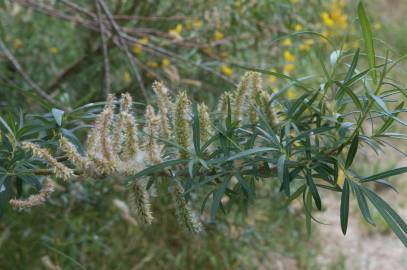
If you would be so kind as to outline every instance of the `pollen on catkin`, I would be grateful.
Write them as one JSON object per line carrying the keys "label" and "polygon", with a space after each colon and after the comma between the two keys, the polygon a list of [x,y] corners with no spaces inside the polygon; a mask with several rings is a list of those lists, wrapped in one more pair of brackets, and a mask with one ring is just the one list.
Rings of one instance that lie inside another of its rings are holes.
{"label": "pollen on catkin", "polygon": [[190,125],[188,111],[189,113],[189,101],[185,92],[182,92],[177,96],[174,108],[173,119],[174,123],[175,137],[177,144],[184,148],[184,149],[179,149],[179,158],[188,158],[189,154],[185,149],[189,147],[190,135]]}
{"label": "pollen on catkin", "polygon": [[76,148],[72,143],[68,141],[68,139],[62,136],[59,140],[59,144],[62,151],[64,151],[68,158],[72,163],[74,165],[79,169],[86,169],[88,166],[88,161],[86,157],[81,156],[78,152]]}
{"label": "pollen on catkin", "polygon": [[208,107],[203,103],[202,103],[198,105],[199,120],[200,132],[200,138],[201,144],[206,143],[209,139],[212,132],[212,130],[209,112],[208,111]]}
{"label": "pollen on catkin", "polygon": [[228,112],[228,99],[231,105],[234,103],[233,97],[233,94],[230,92],[224,92],[221,96],[217,105],[217,113],[222,117],[224,117]]}
{"label": "pollen on catkin", "polygon": [[38,194],[32,195],[27,199],[26,200],[12,199],[9,202],[12,207],[16,209],[24,209],[29,208],[43,204],[48,197],[49,197],[52,192],[54,192],[54,185],[52,181],[51,180],[47,180],[46,184],[44,185]]}
{"label": "pollen on catkin", "polygon": [[102,154],[104,159],[107,163],[114,163],[112,152],[111,138],[110,131],[113,120],[113,103],[114,99],[113,95],[109,95],[105,107],[101,113],[96,125],[96,128],[100,136],[100,141]]}
{"label": "pollen on catkin", "polygon": [[145,150],[147,154],[148,160],[153,164],[155,164],[161,162],[160,153],[160,148],[157,142],[158,133],[159,125],[159,120],[154,111],[154,108],[150,105],[148,105],[146,109],[146,129],[147,137],[145,145]]}
{"label": "pollen on catkin", "polygon": [[184,190],[182,186],[178,180],[176,180],[175,183],[173,192],[176,205],[176,212],[177,218],[179,222],[182,226],[185,226],[186,230],[192,233],[198,233],[202,231],[202,225],[196,218],[193,214],[191,209],[187,202],[186,201],[184,195]]}
{"label": "pollen on catkin", "polygon": [[67,167],[63,164],[59,162],[51,155],[47,149],[44,149],[33,143],[27,142],[23,142],[22,145],[23,149],[33,152],[33,156],[44,159],[47,161],[56,177],[65,180],[67,180],[75,176],[73,170]]}
{"label": "pollen on catkin", "polygon": [[246,98],[248,92],[250,80],[252,72],[246,72],[243,77],[236,90],[234,102],[234,109],[233,116],[234,114],[234,119],[239,120],[241,120],[241,114],[242,108]]}
{"label": "pollen on catkin", "polygon": [[167,87],[162,83],[157,81],[153,83],[153,89],[157,96],[157,103],[159,110],[160,113],[161,129],[162,136],[166,139],[170,138],[171,134],[171,129],[170,129],[168,116],[169,112],[169,108],[171,107],[171,103],[169,99],[168,92],[169,92]]}
{"label": "pollen on catkin", "polygon": [[131,211],[136,213],[135,214],[146,224],[151,224],[153,220],[153,216],[151,211],[151,207],[148,193],[144,184],[138,179],[137,181],[133,182],[130,186],[130,191],[128,200]]}

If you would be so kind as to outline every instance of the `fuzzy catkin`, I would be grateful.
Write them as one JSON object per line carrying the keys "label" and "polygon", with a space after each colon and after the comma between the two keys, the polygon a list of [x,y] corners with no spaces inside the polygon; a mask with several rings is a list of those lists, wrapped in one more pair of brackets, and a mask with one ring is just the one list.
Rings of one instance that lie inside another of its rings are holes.
{"label": "fuzzy catkin", "polygon": [[129,113],[130,109],[131,109],[132,99],[131,95],[127,93],[123,94],[122,94],[120,102],[120,110],[116,120],[114,124],[114,131],[112,143],[113,153],[114,153],[118,156],[121,150],[121,146],[123,138],[123,131],[125,124],[124,125],[125,119],[125,114]]}
{"label": "fuzzy catkin", "polygon": [[153,83],[153,89],[157,96],[157,103],[160,113],[161,128],[162,136],[166,139],[170,138],[171,134],[171,129],[170,129],[168,116],[171,103],[168,96],[168,90],[163,83],[157,81]]}
{"label": "fuzzy catkin", "polygon": [[222,118],[226,115],[228,114],[228,99],[231,105],[232,105],[234,101],[233,100],[233,94],[230,92],[224,92],[221,96],[217,105],[217,112]]}
{"label": "fuzzy catkin", "polygon": [[62,136],[59,140],[59,143],[61,150],[65,152],[68,158],[72,163],[74,165],[78,168],[83,170],[87,168],[88,166],[88,161],[86,157],[81,156],[78,152],[76,148],[72,143],[68,141],[68,139]]}
{"label": "fuzzy catkin", "polygon": [[198,105],[199,120],[200,132],[200,140],[201,144],[206,143],[209,139],[212,132],[212,130],[210,118],[208,110],[208,107],[203,103],[202,103]]}
{"label": "fuzzy catkin", "polygon": [[138,180],[132,183],[130,187],[129,199],[129,205],[131,210],[146,224],[151,224],[153,220],[153,216],[151,211],[151,207],[148,193],[146,189],[144,184],[140,182],[140,178]]}
{"label": "fuzzy catkin", "polygon": [[134,117],[130,114],[126,112],[123,112],[122,115],[123,119],[124,131],[123,142],[124,140],[123,146],[123,150],[122,157],[124,161],[127,161],[134,158],[136,155],[139,148],[138,142],[137,127]]}
{"label": "fuzzy catkin", "polygon": [[160,153],[160,148],[157,142],[156,138],[158,135],[159,124],[159,120],[157,116],[155,115],[154,108],[150,105],[148,105],[146,109],[146,114],[145,112],[147,122],[146,125],[146,129],[147,137],[145,147],[148,159],[152,164],[156,164],[160,162],[161,162]]}
{"label": "fuzzy catkin", "polygon": [[67,167],[63,164],[59,162],[51,155],[47,149],[44,149],[33,143],[27,142],[23,142],[22,145],[23,149],[28,150],[26,151],[31,151],[35,157],[41,158],[46,160],[51,167],[52,170],[56,177],[65,180],[67,180],[74,177],[74,173],[73,170]]}
{"label": "fuzzy catkin", "polygon": [[184,190],[182,186],[179,181],[178,182],[176,179],[173,194],[174,192],[174,198],[176,205],[176,212],[177,218],[180,224],[186,228],[186,230],[192,233],[198,233],[202,231],[202,225],[194,216],[190,207],[186,201],[184,195]]}
{"label": "fuzzy catkin", "polygon": [[38,194],[32,195],[27,199],[26,200],[12,199],[9,202],[12,207],[16,209],[24,209],[29,208],[43,204],[45,201],[55,189],[53,184],[51,180],[47,180],[46,184],[44,185]]}
{"label": "fuzzy catkin", "polygon": [[256,72],[252,72],[254,73],[251,73],[251,78],[252,86],[250,96],[250,110],[249,115],[251,123],[253,124],[257,122],[257,114],[256,110],[257,100],[258,95],[262,88],[262,81],[260,73]]}
{"label": "fuzzy catkin", "polygon": [[251,75],[252,77],[252,72],[246,72],[243,77],[236,90],[235,98],[234,103],[234,119],[239,120],[241,120],[241,114],[242,108],[246,98],[248,92],[250,80]]}
{"label": "fuzzy catkin", "polygon": [[190,126],[188,113],[189,109],[189,101],[185,92],[181,92],[177,97],[174,109],[173,122],[174,120],[175,137],[177,144],[185,149],[179,149],[179,158],[188,158],[189,154],[186,150],[189,146],[190,136]]}

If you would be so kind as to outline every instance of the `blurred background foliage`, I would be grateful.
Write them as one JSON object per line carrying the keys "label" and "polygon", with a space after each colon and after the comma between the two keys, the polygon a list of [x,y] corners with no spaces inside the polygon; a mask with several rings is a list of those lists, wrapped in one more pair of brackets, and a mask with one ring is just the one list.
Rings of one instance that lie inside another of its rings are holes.
{"label": "blurred background foliage", "polygon": [[[5,120],[10,113],[18,117],[21,110],[27,123],[48,128],[21,135],[25,140],[39,134],[53,146],[59,128],[50,109],[54,107],[68,111],[89,103],[104,100],[107,92],[116,93],[130,92],[137,102],[144,103],[152,98],[150,86],[154,80],[164,81],[173,92],[184,88],[196,101],[205,100],[212,109],[222,91],[231,90],[247,67],[254,67],[303,79],[310,74],[323,74],[320,61],[328,63],[337,49],[345,53],[359,47],[361,42],[356,17],[356,2],[337,0],[280,0],[164,1],[152,0],[146,1],[114,0],[104,1],[115,21],[127,37],[124,42],[108,31],[102,37],[100,27],[116,30],[108,19],[100,25],[100,14],[105,11],[90,0],[69,1],[65,0],[1,0],[0,5],[0,112]],[[261,190],[257,203],[245,212],[238,212],[221,219],[220,223],[210,228],[205,237],[192,236],[180,230],[173,216],[168,214],[174,207],[168,198],[154,198],[159,221],[149,228],[141,226],[126,216],[121,197],[124,188],[115,182],[75,183],[60,183],[55,194],[45,207],[39,207],[22,213],[8,209],[0,222],[0,269],[320,269],[317,255],[323,248],[317,232],[308,240],[303,216],[298,205],[287,206],[280,193],[270,194],[275,189],[271,185]],[[403,6],[402,1],[368,1],[368,10],[375,15],[372,24],[379,44],[390,50],[395,58],[407,52],[404,32],[407,28],[398,19],[404,14],[387,14],[382,10]],[[286,97],[291,100],[301,95],[300,91],[271,75],[266,75],[263,82],[271,92],[287,87]],[[74,131],[78,139],[83,139],[82,129],[88,127],[82,122],[92,118],[92,114],[64,119],[65,136]],[[324,264],[325,269],[345,269],[344,257]],[[360,166],[362,171],[370,164],[368,153]],[[397,71],[396,78],[403,79],[405,71]],[[387,234],[386,225],[379,225],[380,230]],[[48,96],[49,101],[39,95],[40,90]],[[110,81],[105,82],[107,65]],[[397,158],[390,158],[391,162],[398,163]],[[319,80],[310,79],[306,82],[314,83]]]}

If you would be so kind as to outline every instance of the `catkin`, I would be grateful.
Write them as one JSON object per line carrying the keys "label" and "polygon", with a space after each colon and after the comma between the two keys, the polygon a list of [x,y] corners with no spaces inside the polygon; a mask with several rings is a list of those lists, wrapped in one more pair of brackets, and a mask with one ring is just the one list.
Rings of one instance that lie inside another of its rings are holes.
{"label": "catkin", "polygon": [[201,144],[206,143],[209,139],[211,135],[212,131],[211,123],[209,114],[207,106],[203,103],[202,103],[198,105],[199,120],[200,132],[200,140]]}
{"label": "catkin", "polygon": [[52,170],[56,177],[65,180],[67,180],[75,176],[73,170],[67,167],[63,164],[59,162],[51,155],[47,149],[44,149],[33,143],[27,142],[23,142],[22,145],[23,149],[28,150],[26,151],[31,151],[35,157],[41,158],[46,160],[51,167]]}
{"label": "catkin", "polygon": [[68,158],[72,163],[74,165],[78,168],[83,170],[87,168],[88,166],[88,160],[84,157],[79,154],[76,148],[72,143],[68,141],[68,139],[62,136],[59,140],[59,144],[61,148],[62,151],[64,151]]}
{"label": "catkin", "polygon": [[164,84],[160,82],[154,82],[153,85],[153,89],[157,96],[157,103],[159,110],[160,114],[161,128],[162,136],[166,139],[170,138],[171,134],[171,129],[170,129],[168,116],[171,103],[168,96],[168,88],[166,88]]}
{"label": "catkin", "polygon": [[147,155],[149,161],[153,164],[159,163],[161,161],[160,154],[160,148],[157,142],[156,136],[157,137],[158,136],[159,120],[157,116],[155,115],[154,108],[150,105],[148,105],[146,109],[146,114],[145,112],[147,122],[146,125],[146,129],[147,137],[146,141],[145,148]]}
{"label": "catkin", "polygon": [[248,92],[250,79],[252,72],[246,72],[243,77],[236,90],[235,98],[234,103],[234,119],[239,120],[241,120],[241,114],[242,108],[246,98]]}
{"label": "catkin", "polygon": [[257,122],[257,114],[256,110],[257,100],[258,95],[262,88],[262,81],[260,73],[256,72],[252,72],[254,73],[251,73],[251,78],[252,86],[250,96],[250,106],[249,115],[251,123],[253,124]]}
{"label": "catkin", "polygon": [[179,181],[175,180],[174,193],[174,198],[176,205],[176,212],[177,218],[180,224],[184,226],[186,230],[192,233],[198,233],[202,231],[202,225],[194,216],[190,207],[186,201],[184,195],[184,190],[182,186]]}
{"label": "catkin", "polygon": [[185,92],[181,92],[177,97],[174,109],[174,113],[173,117],[174,121],[175,137],[177,144],[185,149],[179,149],[179,158],[188,158],[189,154],[186,150],[189,146],[190,136],[190,127],[188,111],[189,109],[189,101]]}
{"label": "catkin", "polygon": [[140,182],[140,178],[130,185],[129,202],[130,209],[146,224],[151,224],[153,220],[149,198],[149,196],[144,184]]}
{"label": "catkin", "polygon": [[27,199],[26,200],[12,199],[9,202],[12,207],[16,209],[22,209],[29,208],[43,204],[45,201],[55,189],[53,184],[51,180],[47,180],[46,184],[44,185],[38,194],[32,195]]}

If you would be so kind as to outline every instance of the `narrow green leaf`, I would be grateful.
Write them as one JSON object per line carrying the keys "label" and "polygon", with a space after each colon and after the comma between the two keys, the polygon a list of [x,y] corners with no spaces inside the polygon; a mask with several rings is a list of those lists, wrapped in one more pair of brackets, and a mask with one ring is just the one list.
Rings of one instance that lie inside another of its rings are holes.
{"label": "narrow green leaf", "polygon": [[322,208],[320,196],[317,189],[316,185],[312,177],[310,169],[307,169],[306,174],[306,181],[313,198],[314,198],[315,204],[318,210],[321,210]]}
{"label": "narrow green leaf", "polygon": [[369,224],[374,225],[375,225],[375,223],[372,218],[370,212],[369,207],[367,203],[366,199],[363,193],[363,191],[356,183],[350,182],[352,189],[356,195],[357,200],[359,208],[364,218]]}
{"label": "narrow green leaf", "polygon": [[389,177],[402,174],[407,172],[407,167],[402,167],[398,168],[383,172],[361,179],[361,182],[366,182],[373,181],[386,178]]}
{"label": "narrow green leaf", "polygon": [[349,168],[352,164],[355,156],[357,152],[359,143],[359,134],[357,133],[353,139],[350,146],[348,154],[346,160],[345,165],[345,169]]}
{"label": "narrow green leaf", "polygon": [[227,161],[230,161],[243,158],[250,155],[263,153],[265,152],[276,151],[277,149],[269,147],[254,147],[256,148],[249,149],[241,152],[228,158]]}
{"label": "narrow green leaf", "polygon": [[367,52],[368,58],[368,63],[371,70],[371,75],[374,83],[376,84],[377,80],[377,76],[375,68],[376,63],[375,62],[375,58],[376,58],[375,54],[372,31],[369,20],[366,14],[365,9],[363,3],[363,1],[360,1],[358,7],[358,13],[359,21],[361,28]]}
{"label": "narrow green leaf", "polygon": [[230,179],[229,177],[227,178],[224,179],[224,180],[218,188],[213,194],[213,200],[211,208],[211,221],[215,221],[216,219],[216,215],[220,206],[221,200],[225,192]]}
{"label": "narrow green leaf", "polygon": [[51,111],[56,123],[57,123],[58,126],[62,126],[62,121],[64,113],[64,112],[65,111],[61,110],[55,108],[54,109],[53,107]]}
{"label": "narrow green leaf", "polygon": [[351,65],[345,77],[344,81],[345,83],[351,79],[353,75],[357,65],[359,57],[360,49],[358,48],[355,53],[353,58],[352,61]]}
{"label": "narrow green leaf", "polygon": [[195,152],[199,157],[200,154],[200,131],[199,114],[196,103],[194,103],[193,106],[193,141]]}
{"label": "narrow green leaf", "polygon": [[278,177],[281,183],[282,183],[282,187],[285,192],[286,196],[290,196],[290,188],[289,175],[288,168],[286,162],[286,155],[283,155],[279,157],[277,164]]}
{"label": "narrow green leaf", "polygon": [[341,200],[340,210],[340,214],[341,228],[344,235],[346,234],[348,222],[349,208],[349,184],[347,179],[345,179],[342,191]]}

